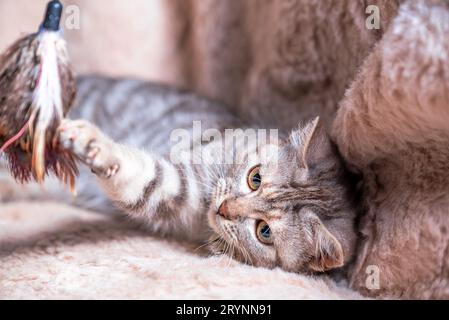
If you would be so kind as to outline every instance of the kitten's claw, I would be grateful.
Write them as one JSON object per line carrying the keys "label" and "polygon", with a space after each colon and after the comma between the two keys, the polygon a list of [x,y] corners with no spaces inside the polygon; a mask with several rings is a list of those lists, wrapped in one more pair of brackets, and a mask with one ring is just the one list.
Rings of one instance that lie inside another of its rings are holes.
{"label": "kitten's claw", "polygon": [[101,178],[105,179],[109,179],[116,175],[120,168],[118,161],[113,155],[114,143],[102,133],[99,129],[89,122],[81,120],[73,121],[65,120],[58,129],[58,137],[60,146],[65,150],[72,152],[77,158],[91,168],[91,171]]}
{"label": "kitten's claw", "polygon": [[120,168],[121,167],[117,164],[115,164],[110,167],[106,168],[93,167],[92,170],[92,172],[98,176],[99,176],[104,179],[109,179],[115,176],[119,170]]}

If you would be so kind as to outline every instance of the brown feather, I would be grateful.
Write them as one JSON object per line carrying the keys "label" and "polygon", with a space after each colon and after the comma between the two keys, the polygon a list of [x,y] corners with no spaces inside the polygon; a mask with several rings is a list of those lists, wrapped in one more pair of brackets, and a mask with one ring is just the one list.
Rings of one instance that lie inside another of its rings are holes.
{"label": "brown feather", "polygon": [[61,37],[54,42],[57,58],[59,81],[61,87],[62,115],[54,112],[53,120],[43,130],[38,128],[39,116],[41,111],[34,101],[35,92],[40,80],[43,61],[46,57],[42,55],[42,40],[45,35],[39,34],[31,34],[20,39],[7,49],[0,59],[0,147],[13,137],[28,123],[28,127],[24,134],[5,150],[6,155],[12,175],[20,182],[27,182],[31,180],[42,182],[46,174],[53,173],[60,179],[73,185],[74,178],[78,173],[74,158],[70,154],[59,151],[54,141],[57,129],[62,119],[67,113],[72,105],[76,94],[76,87],[74,77],[70,67],[64,41]]}

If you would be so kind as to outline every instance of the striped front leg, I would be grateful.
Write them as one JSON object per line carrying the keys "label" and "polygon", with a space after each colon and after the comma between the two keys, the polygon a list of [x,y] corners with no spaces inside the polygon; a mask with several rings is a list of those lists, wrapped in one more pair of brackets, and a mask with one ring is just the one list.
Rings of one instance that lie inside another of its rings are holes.
{"label": "striped front leg", "polygon": [[189,163],[175,165],[159,155],[152,155],[143,151],[118,144],[102,133],[96,126],[84,120],[72,121],[67,120],[59,129],[59,140],[62,147],[72,152],[77,158],[90,167],[92,171],[99,179],[100,184],[111,200],[127,213],[133,216],[144,217],[159,230],[166,231],[173,226],[185,225],[186,227],[198,224],[198,214],[203,208],[201,188],[193,169]]}

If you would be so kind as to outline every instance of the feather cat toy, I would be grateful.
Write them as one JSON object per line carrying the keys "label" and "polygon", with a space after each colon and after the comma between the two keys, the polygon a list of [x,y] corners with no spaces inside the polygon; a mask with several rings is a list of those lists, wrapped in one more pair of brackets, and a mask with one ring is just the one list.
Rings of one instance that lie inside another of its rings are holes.
{"label": "feather cat toy", "polygon": [[76,85],[70,66],[65,42],[59,28],[63,7],[59,1],[52,1],[48,3],[44,21],[38,32],[19,39],[0,56],[0,154],[4,154],[9,164],[9,169],[18,182],[28,182],[32,180],[42,183],[48,173],[54,173],[59,179],[68,184],[73,188],[77,170],[73,156],[58,150],[55,141],[56,130],[72,105],[76,94]]}

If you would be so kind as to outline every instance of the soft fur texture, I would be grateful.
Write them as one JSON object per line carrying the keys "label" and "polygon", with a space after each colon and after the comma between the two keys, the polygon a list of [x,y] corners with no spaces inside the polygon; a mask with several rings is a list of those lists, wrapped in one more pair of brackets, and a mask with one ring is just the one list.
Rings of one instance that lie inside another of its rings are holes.
{"label": "soft fur texture", "polygon": [[229,260],[225,257],[201,257],[202,251],[184,244],[156,239],[122,221],[50,203],[22,203],[10,205],[0,205],[0,299],[212,299],[357,299],[361,297],[342,286],[338,286],[324,277],[313,278],[276,270],[257,269]]}
{"label": "soft fur texture", "polygon": [[[196,7],[193,34],[193,52],[201,66],[193,77],[195,89],[236,105],[240,114],[258,117],[275,109],[272,119],[287,124],[305,116],[320,114],[326,119],[347,162],[363,175],[365,188],[360,228],[362,233],[360,249],[352,271],[352,285],[367,295],[409,298],[449,298],[448,267],[448,162],[447,141],[449,55],[448,30],[449,13],[447,1],[437,0],[383,1],[272,1],[263,6],[250,1],[240,2],[224,2],[209,0]],[[369,4],[379,5],[381,17],[381,30],[365,29],[365,10]],[[380,269],[380,290],[366,290],[366,268],[372,264]]]}
{"label": "soft fur texture", "polygon": [[[313,116],[320,113],[327,122],[346,159],[365,179],[364,208],[360,227],[363,234],[359,255],[353,270],[353,283],[356,288],[364,289],[366,265],[380,266],[380,290],[363,291],[367,294],[411,298],[448,297],[448,187],[447,117],[449,100],[447,94],[449,57],[447,0],[376,0],[368,1],[271,0],[261,5],[259,0],[231,1],[213,0],[163,1],[164,14],[172,23],[153,30],[158,34],[171,35],[160,42],[159,56],[137,61],[135,66],[123,67],[134,59],[119,59],[123,64],[111,63],[122,51],[125,58],[131,56],[130,51],[148,52],[154,49],[153,42],[139,41],[140,37],[127,38],[127,47],[122,45],[123,34],[115,33],[126,29],[110,25],[101,29],[111,37],[106,40],[110,54],[91,57],[94,51],[97,35],[87,28],[71,34],[72,46],[86,50],[76,49],[75,58],[84,72],[94,65],[98,71],[113,73],[111,66],[136,72],[185,86],[236,106],[242,114],[258,117],[261,111],[269,109],[294,126],[299,118]],[[379,5],[381,15],[381,30],[365,29],[366,7],[371,4]],[[19,1],[7,0],[3,3],[11,11]],[[102,22],[86,16],[90,28]],[[86,1],[79,0],[86,12],[91,11]],[[161,56],[170,61],[167,65],[161,63]],[[100,1],[88,4],[102,7]],[[5,28],[15,25],[7,22]],[[140,51],[140,45],[149,51]],[[90,46],[79,45],[91,42]],[[333,121],[340,106],[337,118]]]}
{"label": "soft fur texture", "polygon": [[352,275],[353,285],[365,292],[366,266],[377,265],[381,273],[380,291],[370,293],[409,298],[449,298],[449,218],[448,214],[449,196],[449,162],[448,139],[449,99],[448,95],[449,81],[449,12],[447,4],[436,1],[411,1],[402,7],[391,28],[368,58],[342,104],[334,126],[334,133],[346,159],[364,174],[365,182],[365,206],[367,211],[360,226],[364,237]]}

